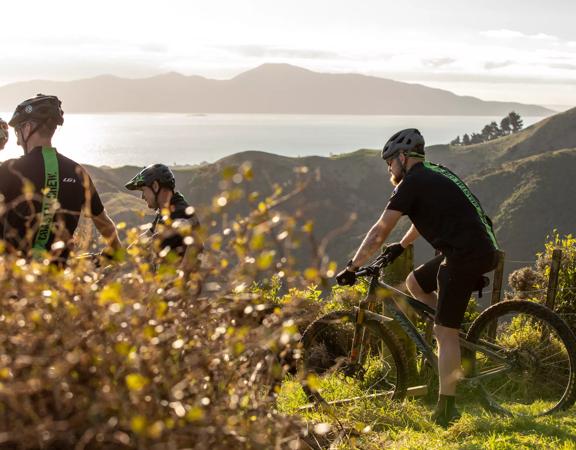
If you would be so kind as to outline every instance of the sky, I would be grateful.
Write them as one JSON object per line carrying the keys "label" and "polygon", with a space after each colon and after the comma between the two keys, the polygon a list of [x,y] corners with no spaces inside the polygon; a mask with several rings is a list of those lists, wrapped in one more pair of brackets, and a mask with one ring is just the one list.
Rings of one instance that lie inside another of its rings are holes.
{"label": "sky", "polygon": [[460,95],[471,95],[487,100],[511,101],[568,107],[576,105],[576,0],[514,0],[500,1],[410,0],[400,1],[378,0],[232,0],[188,1],[109,0],[89,1],[51,0],[28,0],[24,2],[3,2],[0,14],[0,85],[34,79],[69,80],[107,74],[133,78],[141,78],[174,71],[184,74],[226,79],[264,63],[289,63],[320,72],[359,73],[446,89]]}

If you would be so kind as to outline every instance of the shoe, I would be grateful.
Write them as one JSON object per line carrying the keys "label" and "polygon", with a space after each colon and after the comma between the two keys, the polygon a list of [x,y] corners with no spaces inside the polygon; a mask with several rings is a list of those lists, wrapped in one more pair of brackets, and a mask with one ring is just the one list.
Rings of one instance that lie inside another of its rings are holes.
{"label": "shoe", "polygon": [[455,408],[453,408],[449,411],[437,408],[433,413],[431,417],[431,420],[438,425],[444,428],[447,428],[454,423],[460,419],[461,415],[459,411]]}

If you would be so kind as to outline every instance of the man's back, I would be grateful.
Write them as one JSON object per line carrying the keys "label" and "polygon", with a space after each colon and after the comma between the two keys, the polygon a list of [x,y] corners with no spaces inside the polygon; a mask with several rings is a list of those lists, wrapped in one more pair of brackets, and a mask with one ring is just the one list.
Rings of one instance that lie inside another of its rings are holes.
{"label": "man's back", "polygon": [[429,162],[415,164],[408,172],[392,196],[387,208],[401,212],[409,217],[423,237],[434,247],[449,257],[465,257],[471,254],[489,253],[498,247],[493,232],[490,220],[483,210],[479,202],[462,180],[446,168]]}
{"label": "man's back", "polygon": [[[17,159],[7,161],[0,166],[0,193],[4,196],[5,212],[0,218],[0,236],[12,250],[19,250],[26,254],[31,250],[35,243],[42,218],[42,211],[47,192],[47,172],[42,147],[36,147],[27,154]],[[68,246],[79,221],[80,213],[85,209],[93,216],[99,215],[104,209],[100,199],[87,172],[77,163],[53,150],[57,161],[58,179],[58,206],[50,228],[50,234],[43,247],[50,249],[52,244],[58,240],[63,240]],[[66,247],[60,256],[66,258],[69,252]],[[50,211],[44,212],[51,215]]]}

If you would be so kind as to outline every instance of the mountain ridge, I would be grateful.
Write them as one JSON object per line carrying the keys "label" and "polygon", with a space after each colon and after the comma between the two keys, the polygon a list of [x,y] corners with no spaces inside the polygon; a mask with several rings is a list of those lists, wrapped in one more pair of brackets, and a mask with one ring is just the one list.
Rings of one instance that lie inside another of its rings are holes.
{"label": "mountain ridge", "polygon": [[268,63],[244,72],[228,80],[211,79],[196,75],[184,75],[173,72],[143,78],[131,79],[108,75],[69,81],[57,81],[37,80],[15,83],[0,87],[0,109],[11,110],[22,100],[39,92],[57,95],[63,100],[63,109],[68,112],[89,113],[124,112],[225,113],[300,114],[425,115],[505,115],[514,110],[522,115],[545,116],[553,112],[541,106],[509,102],[484,101],[470,96],[460,96],[445,90],[378,77],[352,73],[323,73],[287,64],[272,64]]}

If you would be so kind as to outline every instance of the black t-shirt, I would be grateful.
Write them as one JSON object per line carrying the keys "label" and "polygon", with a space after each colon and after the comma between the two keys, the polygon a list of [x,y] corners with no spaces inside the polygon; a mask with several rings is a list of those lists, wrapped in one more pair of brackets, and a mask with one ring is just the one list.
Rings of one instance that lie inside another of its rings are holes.
{"label": "black t-shirt", "polygon": [[[164,249],[168,246],[171,251],[175,251],[179,256],[183,256],[187,246],[184,242],[184,238],[186,237],[186,233],[180,232],[178,226],[174,227],[174,224],[178,221],[185,221],[184,225],[190,225],[192,230],[199,227],[199,221],[193,207],[190,206],[180,192],[175,192],[170,203],[170,218],[173,227],[169,230],[162,233],[160,245],[160,250]],[[154,234],[157,230],[158,224],[165,224],[162,215],[159,211],[154,221],[150,230]]]}
{"label": "black t-shirt", "polygon": [[[45,188],[45,165],[41,147],[36,147],[27,154],[19,158],[6,161],[0,165],[0,191],[6,210],[0,213],[0,236],[8,245],[8,249],[22,252],[27,255],[34,246],[42,215],[43,192]],[[49,236],[45,248],[49,250],[55,241],[62,240],[66,245],[59,257],[63,259],[68,258],[72,236],[78,224],[81,212],[85,212],[92,216],[96,216],[102,213],[104,209],[102,202],[87,171],[76,162],[56,152],[59,174],[58,208],[53,219]]]}
{"label": "black t-shirt", "polygon": [[386,209],[398,211],[408,216],[421,235],[435,248],[448,257],[463,258],[484,254],[499,249],[490,220],[483,210],[478,200],[471,192],[464,182],[448,169],[436,164],[426,162],[414,164],[392,194]]}

